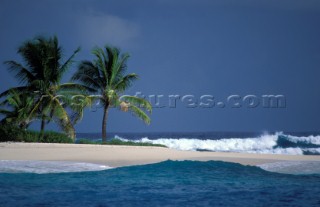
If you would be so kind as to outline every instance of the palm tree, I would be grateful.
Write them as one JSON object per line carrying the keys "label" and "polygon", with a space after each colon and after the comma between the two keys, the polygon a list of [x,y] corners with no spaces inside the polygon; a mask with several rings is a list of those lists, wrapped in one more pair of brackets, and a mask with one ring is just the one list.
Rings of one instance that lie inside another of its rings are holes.
{"label": "palm tree", "polygon": [[58,123],[61,128],[68,133],[71,138],[75,138],[75,131],[70,118],[65,108],[67,103],[65,95],[73,91],[84,89],[75,84],[71,83],[61,84],[62,78],[73,62],[74,56],[78,53],[80,49],[76,49],[70,57],[64,62],[62,62],[62,50],[59,45],[57,37],[55,36],[51,38],[38,37],[32,40],[24,42],[18,50],[18,52],[22,57],[25,64],[21,64],[15,61],[8,61],[4,62],[9,66],[10,70],[15,73],[15,77],[24,85],[18,87],[12,88],[0,94],[0,97],[8,95],[13,91],[18,91],[21,93],[33,94],[34,98],[33,108],[30,113],[30,117],[37,113],[40,116],[41,122],[40,138],[42,138],[44,133],[45,125],[52,120]]}
{"label": "palm tree", "polygon": [[34,97],[32,97],[32,94],[26,94],[28,93],[21,94],[15,91],[12,91],[5,100],[1,103],[0,102],[0,106],[5,106],[5,109],[0,109],[0,114],[4,115],[6,117],[1,120],[1,123],[7,123],[14,124],[18,126],[22,129],[26,129],[29,127],[30,123],[34,121],[36,119],[35,115],[34,117],[30,116],[30,114],[32,110],[34,102]]}
{"label": "palm tree", "polygon": [[82,61],[79,66],[77,72],[73,75],[72,80],[77,81],[98,93],[98,95],[92,97],[98,99],[103,106],[102,136],[103,142],[106,142],[107,134],[106,136],[106,131],[108,112],[109,107],[116,107],[124,111],[130,111],[136,116],[143,120],[146,124],[150,124],[150,119],[145,111],[150,112],[152,111],[152,106],[147,100],[133,96],[120,96],[123,92],[131,86],[131,84],[139,77],[134,73],[126,74],[127,66],[127,61],[130,56],[126,53],[121,55],[118,48],[106,46],[104,49],[98,48],[93,49],[92,52],[95,57],[95,61]]}

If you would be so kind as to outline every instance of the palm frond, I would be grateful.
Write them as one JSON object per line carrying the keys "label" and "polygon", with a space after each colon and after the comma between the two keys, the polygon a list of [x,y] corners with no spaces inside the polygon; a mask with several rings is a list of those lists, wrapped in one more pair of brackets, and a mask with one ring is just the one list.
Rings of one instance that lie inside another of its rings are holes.
{"label": "palm frond", "polygon": [[124,102],[130,103],[130,106],[134,105],[139,107],[140,108],[144,108],[149,112],[151,113],[152,111],[152,106],[150,102],[142,98],[141,98],[134,96],[125,95],[120,98],[121,101],[126,101]]}
{"label": "palm frond", "polygon": [[93,103],[97,100],[101,98],[97,96],[85,95],[78,95],[72,97],[72,103],[69,105],[73,112],[71,119],[73,123],[74,124],[75,124],[83,118],[84,110],[87,107],[92,107]]}
{"label": "palm frond", "polygon": [[113,70],[113,66],[114,68],[116,62],[117,62],[120,51],[118,48],[109,46],[107,46],[109,45],[105,46],[106,56],[108,57],[108,61],[106,62],[106,66],[108,77],[108,84],[109,86],[112,85],[113,73],[112,75]]}
{"label": "palm frond", "polygon": [[70,93],[75,92],[78,94],[82,94],[88,92],[96,92],[96,89],[91,88],[84,85],[79,84],[75,83],[67,83],[59,85],[59,92],[61,91],[72,92]]}
{"label": "palm frond", "polygon": [[135,116],[139,118],[147,124],[149,125],[151,121],[151,119],[149,117],[144,111],[137,107],[133,105],[130,105],[129,109],[132,113]]}
{"label": "palm frond", "polygon": [[64,74],[74,62],[74,60],[73,60],[76,55],[80,50],[80,47],[78,47],[68,59],[65,63],[61,66],[59,75],[60,75],[59,79],[61,79],[61,78]]}
{"label": "palm frond", "polygon": [[20,86],[22,87],[16,87],[9,89],[5,91],[0,94],[0,98],[1,98],[15,92],[19,92],[24,93],[29,92],[30,87],[24,86]]}
{"label": "palm frond", "polygon": [[133,73],[132,73],[130,74],[129,74],[121,78],[114,86],[115,90],[116,90],[122,93],[123,92],[129,88],[132,84],[134,81],[138,79],[138,75],[137,75]]}
{"label": "palm frond", "polygon": [[78,68],[78,71],[72,76],[71,80],[75,81],[79,81],[84,85],[90,88],[98,89],[103,90],[105,87],[104,83],[101,79],[100,75],[99,70],[92,62],[88,61],[83,61],[79,64]]}
{"label": "palm frond", "polygon": [[11,114],[12,112],[8,110],[4,109],[0,109],[0,114],[7,116]]}
{"label": "palm frond", "polygon": [[61,129],[67,133],[71,138],[74,138],[75,136],[75,131],[73,125],[69,116],[67,112],[58,99],[54,99],[52,100],[53,110],[53,116],[55,120],[55,121]]}
{"label": "palm frond", "polygon": [[45,101],[43,100],[48,98],[47,96],[43,96],[41,97],[37,100],[36,100],[32,106],[29,114],[29,118],[33,117],[34,116],[39,112],[41,112],[42,116],[46,116],[47,112],[46,108],[51,108],[47,105],[49,104],[44,104],[49,101]]}
{"label": "palm frond", "polygon": [[42,50],[38,44],[38,41],[36,40],[29,40],[22,44],[22,45],[18,50],[18,52],[22,57],[24,61],[30,69],[29,71],[33,74],[37,74],[38,77],[36,78],[41,78],[43,77],[42,68],[43,65],[41,60],[44,52]]}
{"label": "palm frond", "polygon": [[33,103],[33,99],[32,94],[24,93],[20,93],[17,91],[13,91],[7,96],[6,100],[1,103],[1,105],[7,105],[7,109],[1,109],[0,115],[1,114],[5,115],[4,121],[19,125],[21,127],[28,127],[31,122],[33,121],[35,116],[30,117],[30,112],[32,108]]}
{"label": "palm frond", "polygon": [[51,83],[42,79],[37,79],[33,81],[32,80],[31,84],[35,90],[35,92],[42,94],[46,94],[50,87]]}
{"label": "palm frond", "polygon": [[33,74],[27,69],[20,64],[14,61],[6,61],[3,63],[9,66],[9,70],[16,73],[15,77],[19,80],[20,83],[27,83],[34,79],[35,78]]}
{"label": "palm frond", "polygon": [[127,69],[127,62],[130,56],[128,53],[124,53],[126,54],[120,55],[122,56],[118,59],[114,61],[113,66],[113,68],[112,75],[113,73],[112,82],[115,83],[122,79],[125,74],[125,73]]}
{"label": "palm frond", "polygon": [[108,85],[109,79],[109,74],[107,70],[107,66],[108,58],[104,53],[102,49],[98,47],[97,47],[92,50],[92,54],[93,54],[96,56],[96,60],[95,58],[94,63],[96,67],[97,71],[99,71],[99,78],[100,76],[103,80],[104,83],[105,81],[107,86]]}

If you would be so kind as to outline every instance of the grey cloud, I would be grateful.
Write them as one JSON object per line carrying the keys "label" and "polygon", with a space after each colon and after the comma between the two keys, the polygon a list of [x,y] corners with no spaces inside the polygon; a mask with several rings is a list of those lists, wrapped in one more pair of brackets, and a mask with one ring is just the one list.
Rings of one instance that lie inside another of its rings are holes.
{"label": "grey cloud", "polygon": [[135,23],[117,16],[106,14],[100,14],[96,15],[91,12],[87,15],[83,15],[79,17],[80,19],[77,26],[78,35],[81,41],[81,45],[86,48],[91,47],[96,45],[101,46],[107,43],[115,45],[121,47],[127,47],[131,45],[134,40],[138,37],[140,33],[139,26]]}

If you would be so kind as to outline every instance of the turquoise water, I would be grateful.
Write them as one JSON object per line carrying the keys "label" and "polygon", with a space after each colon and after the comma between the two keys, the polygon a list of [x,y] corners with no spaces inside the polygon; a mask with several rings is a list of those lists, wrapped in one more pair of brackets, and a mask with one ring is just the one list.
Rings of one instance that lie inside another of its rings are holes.
{"label": "turquoise water", "polygon": [[117,168],[113,169],[93,172],[65,173],[38,174],[28,173],[0,173],[0,206],[102,206],[229,206],[282,206],[320,206],[320,175],[293,175],[268,172],[256,167],[243,166],[238,164],[219,162],[168,161],[160,163],[147,165]]}

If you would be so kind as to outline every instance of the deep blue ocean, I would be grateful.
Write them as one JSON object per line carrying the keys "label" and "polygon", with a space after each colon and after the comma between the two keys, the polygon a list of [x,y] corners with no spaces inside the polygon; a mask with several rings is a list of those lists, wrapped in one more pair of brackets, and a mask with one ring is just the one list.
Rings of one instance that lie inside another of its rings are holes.
{"label": "deep blue ocean", "polygon": [[295,175],[267,172],[257,167],[243,166],[239,164],[212,161],[206,162],[184,161],[167,161],[160,163],[147,165],[117,168],[108,170],[92,172],[46,174],[21,173],[0,173],[0,207],[11,206],[75,206],[79,207],[98,206],[173,206],[241,206],[245,207],[274,206],[284,207],[285,206],[316,207],[320,206],[320,175]]}
{"label": "deep blue ocean", "polygon": [[[115,168],[109,169],[105,166],[84,163],[19,161],[0,161],[0,207],[33,206],[75,206],[79,207],[96,206],[146,206],[233,206],[253,207],[266,206],[279,206],[320,207],[320,155],[319,161],[305,162],[289,161],[264,164],[256,167],[216,161],[203,162],[195,161],[167,161],[155,164]],[[281,132],[269,133],[224,133],[219,133],[119,133],[109,134],[109,139],[116,137],[120,139],[163,144],[170,148],[181,150],[216,151],[300,155],[307,156],[320,154],[320,137],[318,133],[285,133]],[[100,133],[77,134],[78,139],[85,138],[93,140],[100,140]]]}

